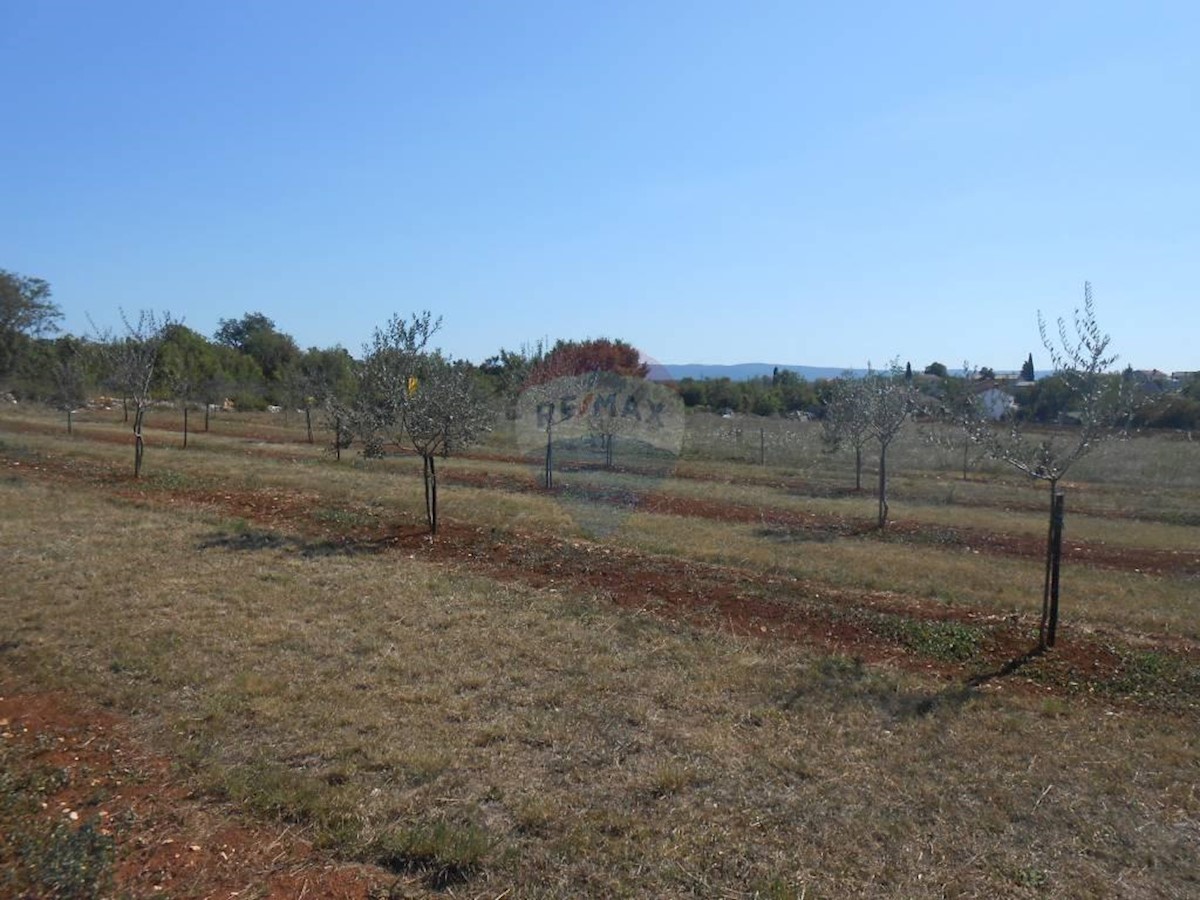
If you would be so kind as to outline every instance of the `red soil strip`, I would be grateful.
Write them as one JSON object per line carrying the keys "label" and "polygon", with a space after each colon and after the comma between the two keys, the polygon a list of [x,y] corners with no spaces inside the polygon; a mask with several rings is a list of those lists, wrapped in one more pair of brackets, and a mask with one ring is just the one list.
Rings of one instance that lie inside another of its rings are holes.
{"label": "red soil strip", "polygon": [[295,829],[241,823],[231,809],[196,796],[174,775],[170,760],[148,752],[126,719],[95,708],[88,708],[60,693],[7,691],[0,686],[0,738],[27,769],[59,770],[61,786],[46,796],[42,815],[48,829],[61,822],[78,828],[87,822],[114,841],[116,853],[115,881],[120,896],[230,897],[254,888],[253,896],[284,900],[303,897],[361,900],[396,882],[396,876],[375,868],[336,862],[313,849]]}

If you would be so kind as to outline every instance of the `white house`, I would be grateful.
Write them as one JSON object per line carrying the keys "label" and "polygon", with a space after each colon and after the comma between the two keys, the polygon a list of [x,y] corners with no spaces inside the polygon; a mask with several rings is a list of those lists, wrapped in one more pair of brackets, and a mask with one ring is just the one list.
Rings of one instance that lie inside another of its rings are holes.
{"label": "white house", "polygon": [[986,416],[993,421],[998,421],[1013,412],[1017,406],[1015,399],[1007,392],[994,386],[982,391],[978,395],[980,406]]}

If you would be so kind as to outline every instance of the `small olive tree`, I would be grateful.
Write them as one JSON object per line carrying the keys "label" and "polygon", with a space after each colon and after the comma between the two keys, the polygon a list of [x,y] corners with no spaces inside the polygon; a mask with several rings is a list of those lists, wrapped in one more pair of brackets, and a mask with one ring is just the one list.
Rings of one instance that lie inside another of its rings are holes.
{"label": "small olive tree", "polygon": [[336,442],[344,447],[349,445],[349,435],[359,438],[363,444],[362,454],[369,458],[382,457],[387,440],[402,432],[404,405],[416,383],[417,373],[427,345],[440,328],[442,319],[434,319],[429,311],[425,311],[405,319],[395,314],[384,327],[375,329],[371,343],[364,347],[364,359],[358,371],[358,382],[352,403],[331,403],[330,414],[338,423]]}
{"label": "small olive tree", "polygon": [[413,384],[402,407],[403,430],[409,443],[422,459],[427,523],[432,535],[438,531],[438,506],[436,456],[446,457],[474,443],[492,428],[493,407],[467,366],[448,361],[435,353],[422,358]]}
{"label": "small olive tree", "polygon": [[867,394],[864,383],[851,372],[845,372],[834,381],[825,405],[821,422],[823,441],[835,452],[845,446],[852,447],[855,455],[855,491],[861,491],[863,449],[871,438],[870,424],[867,408]]}
{"label": "small olive tree", "polygon": [[[971,463],[987,455],[987,450],[981,446],[978,434],[980,424],[986,421],[989,415],[980,393],[978,373],[965,361],[960,377],[948,376],[941,381],[939,394],[925,405],[925,410],[936,425],[925,438],[930,444],[944,448],[953,453],[961,453],[961,479],[968,480]],[[944,426],[944,430],[936,426]]]}
{"label": "small olive tree", "polygon": [[171,329],[179,323],[167,312],[157,313],[152,310],[141,310],[134,319],[121,310],[123,333],[117,334],[107,331],[101,333],[100,338],[111,383],[120,391],[125,404],[132,403],[134,411],[133,427],[135,454],[134,477],[140,477],[144,454],[143,426],[146,412],[150,405],[162,346]]}
{"label": "small olive tree", "polygon": [[999,426],[980,417],[973,421],[975,439],[987,447],[989,454],[1033,478],[1046,482],[1050,493],[1050,517],[1039,641],[1041,647],[1054,646],[1058,615],[1058,570],[1060,561],[1064,495],[1058,484],[1073,464],[1104,440],[1124,432],[1137,405],[1131,382],[1109,372],[1119,357],[1109,351],[1111,336],[1101,330],[1097,322],[1090,283],[1085,283],[1083,308],[1075,308],[1071,327],[1061,316],[1057,321],[1057,342],[1051,336],[1040,311],[1037,318],[1041,339],[1050,356],[1055,374],[1069,391],[1071,414],[1078,424],[1030,435],[1015,415]]}
{"label": "small olive tree", "polygon": [[881,530],[886,527],[889,511],[887,496],[888,482],[887,451],[914,410],[915,394],[911,378],[907,377],[906,370],[900,366],[898,360],[893,360],[888,373],[874,372],[868,367],[867,375],[863,378],[864,406],[869,433],[879,445],[878,488],[878,526]]}
{"label": "small olive tree", "polygon": [[362,438],[364,456],[382,456],[388,442],[410,447],[422,458],[427,520],[431,533],[436,534],[438,525],[436,456],[447,456],[474,442],[491,427],[493,407],[466,366],[447,361],[440,353],[426,351],[429,341],[440,327],[440,319],[434,320],[427,311],[405,320],[395,315],[384,328],[376,330],[361,367],[355,400],[334,413],[345,428]]}
{"label": "small olive tree", "polygon": [[67,431],[69,435],[73,433],[73,412],[86,403],[86,388],[88,347],[83,341],[70,335],[55,340],[53,348],[54,359],[52,367],[53,383],[53,399],[58,407],[66,413]]}

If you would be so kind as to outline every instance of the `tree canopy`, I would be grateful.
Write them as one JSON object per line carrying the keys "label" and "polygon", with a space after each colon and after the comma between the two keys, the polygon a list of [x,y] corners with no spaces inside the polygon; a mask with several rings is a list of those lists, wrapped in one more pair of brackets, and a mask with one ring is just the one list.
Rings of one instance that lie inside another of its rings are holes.
{"label": "tree canopy", "polygon": [[545,356],[534,365],[528,379],[530,383],[542,383],[561,377],[581,375],[596,372],[612,372],[620,375],[643,378],[649,374],[649,365],[642,360],[639,351],[631,345],[619,339],[598,338],[581,341],[559,340]]}
{"label": "tree canopy", "polygon": [[50,284],[43,279],[25,276],[0,268],[0,376],[9,375],[15,368],[23,343],[32,338],[57,332],[62,313],[58,306],[50,300],[51,294]]}
{"label": "tree canopy", "polygon": [[273,320],[258,312],[245,314],[241,319],[221,319],[214,338],[218,343],[240,351],[255,360],[261,369],[263,377],[269,384],[281,382],[288,368],[295,363],[300,354],[299,347],[290,335],[278,331]]}

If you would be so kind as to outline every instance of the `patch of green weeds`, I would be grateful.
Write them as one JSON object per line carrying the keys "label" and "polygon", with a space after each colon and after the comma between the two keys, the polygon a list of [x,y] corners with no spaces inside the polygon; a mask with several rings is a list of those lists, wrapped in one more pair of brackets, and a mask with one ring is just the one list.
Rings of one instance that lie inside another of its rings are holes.
{"label": "patch of green weeds", "polygon": [[1047,888],[1049,883],[1049,876],[1047,872],[1035,866],[1028,866],[1013,872],[1013,881],[1021,887],[1034,890],[1041,891]]}
{"label": "patch of green weeds", "polygon": [[922,656],[946,662],[965,662],[974,658],[979,651],[984,638],[978,629],[958,622],[921,620],[901,616],[880,615],[867,624],[872,632],[880,636],[895,640]]}
{"label": "patch of green weeds", "polygon": [[345,528],[369,525],[376,521],[375,517],[360,510],[355,510],[336,507],[324,507],[316,510],[313,514],[314,519],[320,523]]}
{"label": "patch of green weeds", "polygon": [[153,489],[168,491],[182,490],[195,486],[195,479],[183,473],[168,470],[161,472],[155,472],[144,479],[144,484]]}
{"label": "patch of green weeds", "polygon": [[486,831],[473,823],[440,822],[416,825],[391,831],[376,840],[370,850],[370,856],[377,863],[395,872],[420,873],[431,888],[439,890],[464,882],[476,874],[482,867],[492,846],[492,841]]}
{"label": "patch of green weeds", "polygon": [[37,829],[24,835],[19,844],[20,867],[25,871],[16,875],[26,880],[29,892],[17,894],[21,896],[40,896],[87,899],[108,896],[112,887],[115,850],[113,838],[101,833],[93,822],[88,822],[77,828],[61,823],[51,830]]}
{"label": "patch of green weeds", "polygon": [[1192,527],[1195,526],[1200,526],[1200,512],[1174,511],[1162,513],[1156,517],[1159,520],[1168,524]]}
{"label": "patch of green weeds", "polygon": [[1141,650],[1119,652],[1122,662],[1121,670],[1119,674],[1101,683],[1098,687],[1112,693],[1149,699],[1157,698],[1163,701],[1185,700],[1194,705],[1200,697],[1200,666],[1178,655],[1159,651]]}
{"label": "patch of green weeds", "polygon": [[325,780],[294,771],[284,766],[268,762],[256,762],[228,770],[215,776],[213,788],[217,794],[244,805],[257,815],[285,822],[307,825],[314,827],[318,844],[353,851],[358,839],[358,828],[335,786],[329,785]]}
{"label": "patch of green weeds", "polygon": [[41,816],[42,800],[65,787],[69,779],[66,770],[42,765],[23,771],[28,761],[17,758],[15,751],[0,748],[0,895],[18,897],[89,898],[108,896],[111,891],[114,844],[112,838],[101,833],[92,821],[76,827],[64,822],[53,824]]}

